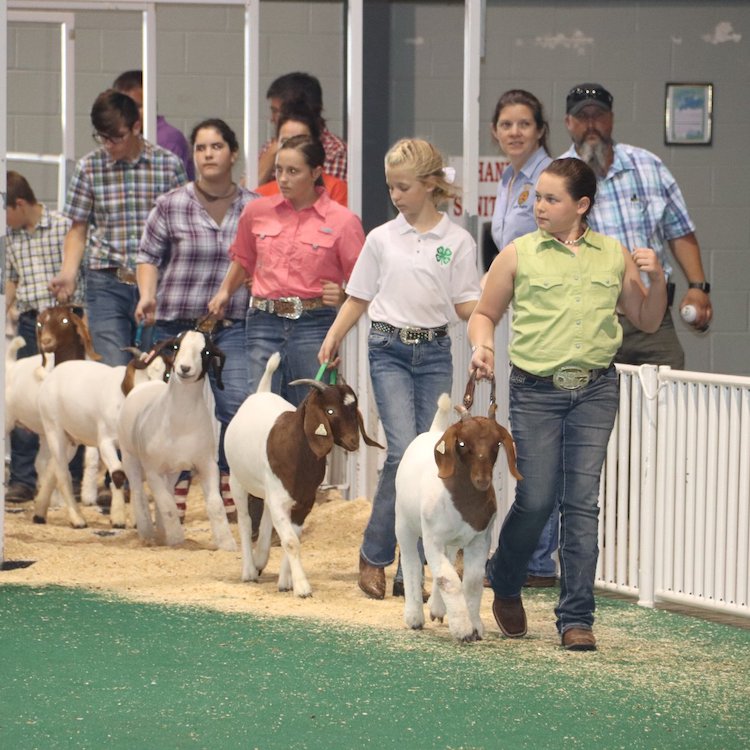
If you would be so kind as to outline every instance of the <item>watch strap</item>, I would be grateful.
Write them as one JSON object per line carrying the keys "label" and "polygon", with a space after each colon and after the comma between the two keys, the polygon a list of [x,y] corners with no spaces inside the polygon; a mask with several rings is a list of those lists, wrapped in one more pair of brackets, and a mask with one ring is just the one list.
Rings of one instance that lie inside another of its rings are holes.
{"label": "watch strap", "polygon": [[711,287],[710,283],[706,281],[706,282],[688,282],[688,288],[693,289],[699,289],[708,294],[710,293]]}

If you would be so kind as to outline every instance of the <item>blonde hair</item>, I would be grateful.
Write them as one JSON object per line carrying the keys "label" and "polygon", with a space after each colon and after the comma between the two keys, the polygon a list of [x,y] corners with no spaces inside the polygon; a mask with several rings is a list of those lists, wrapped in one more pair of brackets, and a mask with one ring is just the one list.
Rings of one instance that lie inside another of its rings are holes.
{"label": "blonde hair", "polygon": [[401,168],[407,168],[413,170],[418,180],[424,183],[428,178],[432,178],[433,189],[431,196],[433,203],[437,206],[460,194],[460,190],[446,179],[444,161],[441,153],[426,140],[414,138],[399,139],[389,150],[384,159],[386,169]]}

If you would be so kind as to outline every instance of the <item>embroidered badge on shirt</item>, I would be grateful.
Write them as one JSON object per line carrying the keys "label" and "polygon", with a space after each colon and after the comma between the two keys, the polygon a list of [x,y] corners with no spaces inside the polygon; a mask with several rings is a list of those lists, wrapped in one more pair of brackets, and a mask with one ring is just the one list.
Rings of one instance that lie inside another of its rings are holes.
{"label": "embroidered badge on shirt", "polygon": [[530,195],[531,190],[533,185],[525,185],[522,191],[519,195],[517,202],[518,206],[523,206],[527,201]]}
{"label": "embroidered badge on shirt", "polygon": [[321,226],[320,231],[327,234],[333,234],[333,229],[328,227],[322,227]]}
{"label": "embroidered badge on shirt", "polygon": [[436,255],[435,257],[438,263],[445,265],[449,264],[451,260],[452,256],[452,250],[444,246],[439,246],[436,251]]}

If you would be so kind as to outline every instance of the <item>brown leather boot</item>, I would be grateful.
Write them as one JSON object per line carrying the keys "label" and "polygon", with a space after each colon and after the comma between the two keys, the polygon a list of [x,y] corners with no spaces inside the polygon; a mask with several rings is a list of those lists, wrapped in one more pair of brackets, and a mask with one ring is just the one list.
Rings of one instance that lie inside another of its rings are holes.
{"label": "brown leather boot", "polygon": [[597,649],[595,637],[591,629],[573,627],[565,631],[562,636],[562,645],[565,650],[572,651],[593,651]]}
{"label": "brown leather boot", "polygon": [[358,584],[360,588],[369,598],[382,600],[385,596],[386,586],[384,568],[371,565],[360,555],[359,564],[359,573]]}
{"label": "brown leather boot", "polygon": [[495,595],[492,610],[496,621],[500,629],[505,636],[509,638],[516,638],[523,637],[527,632],[527,623],[526,616],[521,597],[513,598],[502,598]]}

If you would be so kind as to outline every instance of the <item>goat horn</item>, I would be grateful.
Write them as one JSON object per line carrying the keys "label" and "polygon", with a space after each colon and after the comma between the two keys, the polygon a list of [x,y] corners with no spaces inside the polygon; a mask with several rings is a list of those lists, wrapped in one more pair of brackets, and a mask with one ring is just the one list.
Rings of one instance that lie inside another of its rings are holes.
{"label": "goat horn", "polygon": [[456,405],[454,408],[456,412],[460,415],[461,421],[465,421],[471,418],[470,412],[462,405]]}
{"label": "goat horn", "polygon": [[304,379],[299,379],[289,382],[289,385],[297,386],[306,385],[315,388],[321,392],[324,392],[328,386],[321,382],[313,379],[303,378]]}

